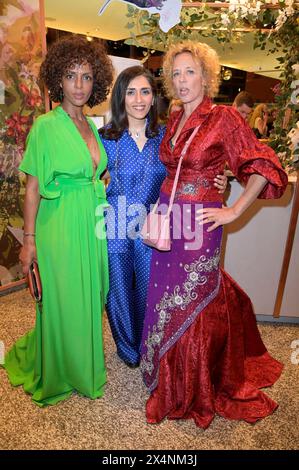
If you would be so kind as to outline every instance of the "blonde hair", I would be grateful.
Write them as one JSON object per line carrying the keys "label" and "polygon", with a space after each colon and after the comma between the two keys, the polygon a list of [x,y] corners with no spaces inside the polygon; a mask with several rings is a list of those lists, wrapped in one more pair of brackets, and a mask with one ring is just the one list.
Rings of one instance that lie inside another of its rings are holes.
{"label": "blonde hair", "polygon": [[[170,102],[168,108],[168,118],[173,111],[173,108],[178,108],[182,108],[183,104],[181,100],[173,98]],[[174,109],[176,110],[178,109]]]}
{"label": "blonde hair", "polygon": [[163,62],[164,85],[167,95],[171,98],[176,97],[175,91],[173,86],[172,79],[173,63],[176,56],[184,52],[189,52],[202,69],[203,77],[205,81],[205,95],[209,97],[214,97],[217,93],[219,88],[220,74],[220,68],[219,59],[216,51],[206,44],[198,42],[194,42],[190,40],[187,40],[182,42],[171,45],[165,55]]}
{"label": "blonde hair", "polygon": [[258,117],[262,118],[262,114],[265,109],[267,109],[267,108],[266,104],[262,103],[258,105],[257,105],[254,110],[251,116],[249,123],[250,127],[253,128],[255,127],[255,122]]}

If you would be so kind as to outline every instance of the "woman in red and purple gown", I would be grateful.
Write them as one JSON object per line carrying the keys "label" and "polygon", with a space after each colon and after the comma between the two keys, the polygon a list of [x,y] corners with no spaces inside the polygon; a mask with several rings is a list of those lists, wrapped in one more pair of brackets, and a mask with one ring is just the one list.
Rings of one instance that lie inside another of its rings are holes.
{"label": "woman in red and purple gown", "polygon": [[[183,109],[171,115],[160,149],[160,157],[167,169],[167,176],[161,187],[160,204],[168,203],[179,158],[184,145],[196,126],[200,126],[183,160],[171,219],[172,247],[170,252],[153,252],[141,354],[141,368],[144,380],[151,393],[146,405],[147,423],[158,423],[165,418],[174,419],[194,419],[197,426],[207,428],[216,414],[231,419],[241,419],[252,423],[270,414],[277,408],[277,404],[259,389],[272,385],[281,374],[282,365],[269,355],[260,337],[250,299],[230,276],[219,267],[222,226],[237,219],[256,198],[279,198],[287,186],[287,176],[272,149],[259,142],[243,118],[232,107],[212,105],[212,98],[217,94],[220,68],[216,52],[205,44],[187,41],[170,47],[164,58],[164,74],[166,87],[170,96],[174,96],[182,101]],[[222,197],[213,186],[213,174],[223,172],[226,161],[234,174],[245,187],[239,199],[230,207],[222,207]]]}

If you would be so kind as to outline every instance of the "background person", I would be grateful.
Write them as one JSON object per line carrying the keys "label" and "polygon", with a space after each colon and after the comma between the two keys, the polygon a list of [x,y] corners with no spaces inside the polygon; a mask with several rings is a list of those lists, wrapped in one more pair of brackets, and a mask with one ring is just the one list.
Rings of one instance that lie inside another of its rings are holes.
{"label": "background person", "polygon": [[233,103],[232,105],[241,115],[246,121],[249,121],[252,112],[254,107],[254,101],[253,97],[249,93],[245,91],[241,91],[235,98]]}
{"label": "background person", "polygon": [[175,99],[171,99],[169,105],[168,112],[168,116],[172,115],[170,114],[176,111],[180,111],[182,109],[183,105],[181,101],[182,100]]}
{"label": "background person", "polygon": [[266,104],[262,103],[258,105],[257,105],[252,114],[249,123],[257,138],[263,138],[267,137],[268,127],[267,129],[268,115],[268,109]]}
{"label": "background person", "polygon": [[278,109],[274,107],[273,108],[269,110],[267,124],[267,136],[269,137],[272,131],[274,130],[275,122],[277,118],[278,113]]}

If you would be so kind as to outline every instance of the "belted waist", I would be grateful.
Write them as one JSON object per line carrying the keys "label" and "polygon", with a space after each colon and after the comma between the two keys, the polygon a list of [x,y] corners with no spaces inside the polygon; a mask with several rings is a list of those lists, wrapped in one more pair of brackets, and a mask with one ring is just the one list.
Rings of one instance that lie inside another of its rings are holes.
{"label": "belted waist", "polygon": [[[213,180],[209,180],[209,179],[203,176],[199,176],[195,178],[193,174],[193,176],[189,175],[180,175],[180,177],[178,183],[178,188],[182,186],[184,186],[193,187],[197,189],[200,187],[205,188],[213,188]],[[164,181],[165,185],[168,187],[174,184],[174,179],[171,175],[167,175],[167,176]]]}
{"label": "belted waist", "polygon": [[[198,176],[197,178],[183,178],[179,180],[176,191],[175,195],[175,199],[199,200],[218,201],[222,201],[222,195],[219,194],[217,189],[214,185],[213,182],[205,177]],[[173,186],[174,181],[171,177],[167,176],[162,185],[161,190],[168,195],[171,193]]]}
{"label": "belted waist", "polygon": [[58,187],[61,185],[62,186],[82,186],[91,185],[94,183],[93,179],[85,178],[74,178],[60,177],[56,177],[51,183]]}
{"label": "belted waist", "polygon": [[[202,175],[201,177],[200,175],[196,176],[193,171],[193,174],[189,173],[181,172],[179,176],[179,183],[196,183],[203,182],[205,186],[210,185],[208,184],[213,185],[213,177],[209,178],[207,178],[207,176]],[[168,174],[167,175],[165,179],[170,181],[173,182],[175,178],[175,172],[172,172]]]}
{"label": "belted waist", "polygon": [[103,181],[98,178],[75,178],[59,176],[54,179],[49,185],[50,191],[54,191],[57,195],[54,197],[59,197],[61,192],[60,190],[63,188],[74,188],[79,189],[85,187],[93,186],[96,195],[98,199],[98,203],[107,206],[106,193],[105,187]]}

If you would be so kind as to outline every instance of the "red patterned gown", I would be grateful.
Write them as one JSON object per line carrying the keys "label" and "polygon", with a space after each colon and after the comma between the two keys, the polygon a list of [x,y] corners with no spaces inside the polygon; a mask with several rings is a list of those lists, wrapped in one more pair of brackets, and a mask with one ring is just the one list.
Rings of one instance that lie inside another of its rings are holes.
{"label": "red patterned gown", "polygon": [[[230,276],[219,267],[222,227],[208,233],[204,224],[202,245],[198,250],[188,250],[186,239],[173,239],[171,252],[159,252],[153,249],[148,297],[141,352],[141,369],[144,380],[151,393],[146,406],[146,414],[148,423],[157,423],[166,417],[170,419],[193,419],[197,425],[204,428],[208,427],[216,413],[230,419],[241,419],[252,423],[272,413],[278,405],[259,389],[272,385],[280,375],[283,366],[269,355],[260,337],[250,299]],[[166,166],[168,174],[161,188],[160,202],[168,202],[179,157],[186,140],[196,126],[201,125],[183,161],[175,202],[182,207],[188,205],[192,224],[195,224],[197,204],[205,207],[221,207],[222,197],[213,185],[214,175],[222,173],[227,162],[238,180],[245,184],[252,173],[264,176],[268,181],[259,198],[279,198],[287,186],[287,177],[272,149],[259,142],[243,118],[232,107],[220,106],[212,107],[211,99],[205,98],[188,119],[173,149],[170,143],[182,115],[181,111],[171,116],[160,150],[160,158]],[[179,222],[172,216],[172,229]]]}

